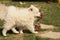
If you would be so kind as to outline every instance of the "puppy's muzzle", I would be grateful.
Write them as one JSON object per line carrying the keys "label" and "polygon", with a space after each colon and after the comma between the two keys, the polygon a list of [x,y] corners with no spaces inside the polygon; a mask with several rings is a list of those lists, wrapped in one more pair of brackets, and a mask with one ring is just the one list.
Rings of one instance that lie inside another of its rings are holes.
{"label": "puppy's muzzle", "polygon": [[45,16],[44,15],[42,12],[39,17],[38,15],[37,18],[41,19]]}

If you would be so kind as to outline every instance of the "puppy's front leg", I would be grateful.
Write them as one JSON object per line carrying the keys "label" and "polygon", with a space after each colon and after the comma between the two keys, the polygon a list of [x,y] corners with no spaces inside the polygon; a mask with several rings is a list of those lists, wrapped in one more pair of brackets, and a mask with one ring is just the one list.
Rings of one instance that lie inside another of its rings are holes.
{"label": "puppy's front leg", "polygon": [[33,33],[38,33],[37,30],[36,32],[33,24],[30,25],[28,25],[27,28]]}
{"label": "puppy's front leg", "polygon": [[3,28],[2,32],[3,36],[8,36],[6,34],[8,30],[10,30],[15,24],[14,23],[10,23],[10,20],[9,22],[5,22],[4,26],[3,24]]}

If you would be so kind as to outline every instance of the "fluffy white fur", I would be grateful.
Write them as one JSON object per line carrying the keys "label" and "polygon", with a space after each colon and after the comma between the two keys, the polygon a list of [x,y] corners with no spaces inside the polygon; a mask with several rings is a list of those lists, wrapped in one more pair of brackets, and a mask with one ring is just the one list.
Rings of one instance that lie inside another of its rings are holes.
{"label": "fluffy white fur", "polygon": [[[4,17],[5,22],[3,28],[2,32],[3,36],[8,36],[6,35],[7,31],[11,29],[14,33],[19,33],[15,28],[14,25],[16,25],[16,24],[20,26],[24,26],[21,28],[26,28],[32,32],[33,33],[39,33],[35,31],[33,23],[34,23],[35,17],[36,16],[40,16],[40,14],[39,9],[32,5],[28,8],[16,8],[15,6],[11,6],[7,7],[7,12],[5,16]],[[24,29],[20,29],[20,33],[23,33],[22,30]]]}

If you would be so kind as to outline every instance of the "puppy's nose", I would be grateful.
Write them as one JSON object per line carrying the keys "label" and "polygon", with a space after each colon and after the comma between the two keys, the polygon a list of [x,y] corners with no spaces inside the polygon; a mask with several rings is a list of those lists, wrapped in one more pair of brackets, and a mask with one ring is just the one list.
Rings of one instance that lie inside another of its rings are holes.
{"label": "puppy's nose", "polygon": [[44,16],[44,13],[41,13],[40,16],[41,20]]}

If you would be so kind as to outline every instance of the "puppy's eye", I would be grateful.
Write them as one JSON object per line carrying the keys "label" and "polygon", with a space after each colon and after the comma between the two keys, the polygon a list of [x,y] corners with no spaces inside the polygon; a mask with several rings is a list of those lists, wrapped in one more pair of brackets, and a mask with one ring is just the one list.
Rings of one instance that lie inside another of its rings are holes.
{"label": "puppy's eye", "polygon": [[30,10],[33,11],[32,7]]}
{"label": "puppy's eye", "polygon": [[31,8],[28,10],[33,11],[33,9]]}

